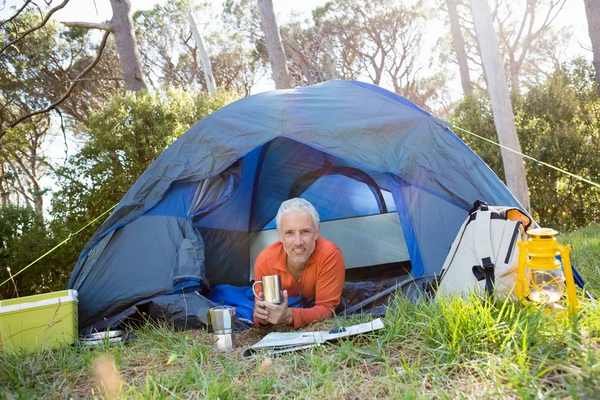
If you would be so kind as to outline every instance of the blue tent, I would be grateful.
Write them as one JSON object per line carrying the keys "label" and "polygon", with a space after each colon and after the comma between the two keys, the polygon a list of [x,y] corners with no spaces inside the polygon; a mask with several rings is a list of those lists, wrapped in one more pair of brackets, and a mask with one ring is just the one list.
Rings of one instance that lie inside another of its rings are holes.
{"label": "blue tent", "polygon": [[[235,102],[201,120],[177,140],[142,174],[83,250],[67,287],[79,290],[80,327],[98,329],[117,324],[141,310],[169,320],[187,320],[192,313],[203,314],[210,305],[204,297],[216,284],[248,285],[253,275],[253,261],[259,251],[276,239],[273,220],[281,201],[294,197],[304,197],[314,204],[322,218],[322,235],[334,241],[344,252],[348,269],[365,270],[379,266],[409,265],[405,272],[416,278],[438,274],[449,248],[475,199],[498,205],[519,206],[518,201],[486,164],[448,129],[449,125],[402,97],[377,86],[353,81],[331,81],[315,85],[256,94]],[[174,305],[185,304],[183,310]]]}

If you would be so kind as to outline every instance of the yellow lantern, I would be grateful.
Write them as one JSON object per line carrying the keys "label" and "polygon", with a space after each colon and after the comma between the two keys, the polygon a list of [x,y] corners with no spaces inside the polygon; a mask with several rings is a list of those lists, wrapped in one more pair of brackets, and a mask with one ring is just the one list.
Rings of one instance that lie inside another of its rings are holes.
{"label": "yellow lantern", "polygon": [[[518,274],[516,286],[516,294],[518,299],[524,299],[554,310],[561,310],[561,304],[565,299],[565,285],[566,287],[566,297],[569,307],[569,315],[577,312],[578,302],[570,260],[571,245],[565,246],[558,244],[555,237],[559,232],[549,228],[538,228],[527,231],[529,237],[526,242],[519,241],[518,245],[520,249],[518,264]],[[557,254],[561,256],[562,264],[556,259]]]}

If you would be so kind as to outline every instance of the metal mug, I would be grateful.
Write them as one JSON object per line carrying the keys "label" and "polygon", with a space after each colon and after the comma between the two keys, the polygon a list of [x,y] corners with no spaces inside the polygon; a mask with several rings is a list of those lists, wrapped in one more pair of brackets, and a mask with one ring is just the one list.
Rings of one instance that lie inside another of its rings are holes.
{"label": "metal mug", "polygon": [[[262,276],[260,281],[256,281],[252,286],[252,290],[255,296],[264,301],[276,304],[281,304],[283,300],[283,296],[281,288],[281,279],[279,275],[268,275],[266,276]],[[255,285],[259,284],[262,286],[263,298],[259,297],[255,289]]]}

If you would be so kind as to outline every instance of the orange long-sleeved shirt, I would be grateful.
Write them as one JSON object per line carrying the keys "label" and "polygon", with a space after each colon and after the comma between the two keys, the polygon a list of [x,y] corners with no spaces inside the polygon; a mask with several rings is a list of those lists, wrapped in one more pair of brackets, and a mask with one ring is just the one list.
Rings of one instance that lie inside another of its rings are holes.
{"label": "orange long-sleeved shirt", "polygon": [[[291,308],[294,323],[292,328],[296,329],[326,317],[332,317],[336,306],[340,303],[340,299],[345,279],[345,263],[342,253],[336,245],[320,236],[316,241],[315,248],[306,265],[298,282],[287,269],[287,255],[280,240],[265,249],[259,254],[255,263],[255,281],[259,281],[263,275],[281,275],[282,290],[287,290],[289,297],[296,296],[301,296],[308,299],[315,297],[315,305],[311,308]],[[255,317],[254,321],[256,326],[260,326]]]}

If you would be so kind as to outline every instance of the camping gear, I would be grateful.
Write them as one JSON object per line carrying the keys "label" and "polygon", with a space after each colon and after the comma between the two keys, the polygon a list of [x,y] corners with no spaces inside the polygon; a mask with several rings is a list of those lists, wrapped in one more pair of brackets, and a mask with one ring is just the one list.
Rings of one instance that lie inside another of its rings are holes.
{"label": "camping gear", "polygon": [[76,290],[65,290],[55,292],[4,300],[0,300],[0,334],[4,351],[21,352],[31,352],[43,349],[51,349],[75,342],[77,338],[78,320],[78,294]]}
{"label": "camping gear", "polygon": [[332,342],[342,338],[362,334],[372,334],[385,327],[381,318],[377,318],[372,321],[345,327],[335,328],[329,331],[276,332],[270,332],[258,342],[242,351],[242,359],[250,359],[262,355],[267,355],[272,356],[284,353],[316,347],[328,342]]}
{"label": "camping gear", "polygon": [[236,312],[235,307],[224,306],[222,303],[220,307],[214,307],[209,310],[209,319],[214,335],[214,342],[213,347],[215,350],[224,351],[235,348],[235,340],[234,331]]}
{"label": "camping gear", "polygon": [[108,331],[92,333],[84,335],[79,338],[79,346],[98,346],[107,343],[111,345],[124,343],[128,336],[124,330],[111,330],[113,331]]}
{"label": "camping gear", "polygon": [[[439,275],[448,251],[475,199],[520,208],[517,200],[488,166],[449,129],[448,124],[395,93],[370,84],[352,81],[330,81],[314,85],[255,94],[228,105],[199,121],[165,150],[138,179],[82,251],[67,287],[80,291],[80,329],[86,332],[115,327],[137,316],[142,322],[149,303],[155,306],[151,317],[167,319],[188,315],[195,323],[179,318],[174,324],[191,328],[206,322],[207,309],[216,305],[205,298],[214,285],[249,286],[254,276],[254,261],[259,252],[277,240],[275,216],[282,201],[298,196],[309,200],[321,215],[320,235],[338,245],[345,258],[348,282],[358,276],[376,283],[381,273],[398,282],[410,276],[419,281]],[[197,291],[201,296],[187,294]]]}
{"label": "camping gear", "polygon": [[[283,296],[281,288],[281,279],[279,275],[267,275],[261,277],[261,281],[257,281],[253,283],[252,288],[254,295],[264,301],[276,304],[281,304],[283,300]],[[255,287],[258,283],[262,286],[263,297],[258,296]]]}
{"label": "camping gear", "polygon": [[476,201],[468,217],[463,224],[452,245],[442,268],[442,273],[438,283],[436,298],[455,294],[466,298],[472,291],[497,295],[513,295],[517,276],[518,250],[517,241],[524,233],[524,222],[527,228],[531,223],[531,219],[520,209],[513,207],[505,207],[489,206],[483,201]]}
{"label": "camping gear", "polygon": [[[538,228],[527,231],[529,238],[526,242],[518,242],[520,250],[518,266],[518,275],[516,291],[518,299],[525,299],[540,304],[546,308],[556,310],[565,309],[558,303],[564,300],[566,283],[566,291],[569,308],[569,314],[574,314],[577,310],[578,302],[570,259],[571,245],[565,246],[558,244],[555,237],[559,232],[549,228]],[[562,260],[562,264],[557,258],[557,254]]]}
{"label": "camping gear", "polygon": [[337,315],[350,315],[362,309],[371,304],[377,300],[387,295],[389,295],[403,286],[414,281],[410,277],[400,282],[398,282],[392,286],[386,289],[382,290],[370,297],[353,305],[352,306],[338,312],[337,311]]}

